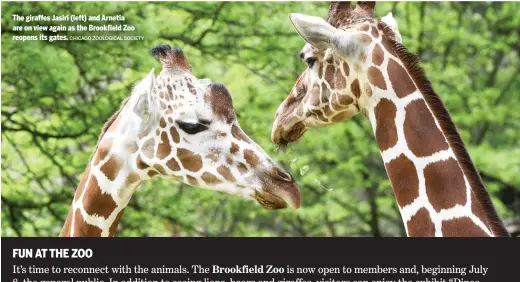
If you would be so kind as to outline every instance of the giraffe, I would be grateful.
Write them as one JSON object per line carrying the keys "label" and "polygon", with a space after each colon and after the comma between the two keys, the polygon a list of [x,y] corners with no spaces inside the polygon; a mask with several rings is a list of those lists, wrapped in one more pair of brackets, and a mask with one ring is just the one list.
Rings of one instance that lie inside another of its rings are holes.
{"label": "giraffe", "polygon": [[499,217],[447,110],[418,63],[418,59],[403,46],[397,23],[391,13],[378,20],[373,16],[374,2],[358,2],[354,9],[349,2],[332,2],[327,21],[317,17],[298,14],[289,14],[290,19],[298,34],[307,42],[300,53],[300,58],[308,65],[276,112],[271,137],[274,143],[284,145],[300,138],[310,128],[344,121],[360,112],[368,118],[372,126],[398,205],[403,222],[408,236],[447,236],[508,236]]}
{"label": "giraffe", "polygon": [[180,181],[189,185],[227,193],[250,199],[256,199],[265,209],[276,209],[288,207],[298,208],[300,204],[300,191],[292,176],[280,167],[240,128],[234,111],[230,94],[224,85],[195,77],[188,60],[180,48],[162,44],[151,49],[151,54],[161,62],[162,70],[156,78],[152,69],[146,77],[135,86],[129,98],[123,101],[121,108],[105,124],[95,150],[82,177],[60,236],[114,236],[118,224],[128,203],[138,186],[144,181],[157,177]]}

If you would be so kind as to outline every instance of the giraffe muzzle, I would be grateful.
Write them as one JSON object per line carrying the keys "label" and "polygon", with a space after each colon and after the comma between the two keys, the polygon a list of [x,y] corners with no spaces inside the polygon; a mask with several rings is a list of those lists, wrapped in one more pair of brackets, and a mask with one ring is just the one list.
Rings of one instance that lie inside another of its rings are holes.
{"label": "giraffe muzzle", "polygon": [[289,196],[283,198],[265,190],[260,192],[255,190],[255,198],[258,203],[264,208],[269,210],[282,209],[290,207],[291,208],[296,208],[296,209],[300,207],[300,201],[301,203],[299,188],[298,189],[298,196],[294,197]]}
{"label": "giraffe muzzle", "polygon": [[262,180],[263,184],[262,190],[255,190],[255,198],[263,208],[267,209],[280,209],[289,207],[294,208],[299,208],[301,201],[301,192],[299,187],[291,175],[279,167],[275,166],[266,172]]}
{"label": "giraffe muzzle", "polygon": [[282,209],[287,207],[287,203],[282,199],[279,197],[268,192],[260,192],[256,191],[255,194],[255,198],[260,205],[267,210]]}
{"label": "giraffe muzzle", "polygon": [[281,124],[276,123],[273,129],[271,138],[272,138],[273,143],[284,146],[299,139],[304,134],[307,129],[303,122],[298,122],[293,125],[287,128],[286,128]]}

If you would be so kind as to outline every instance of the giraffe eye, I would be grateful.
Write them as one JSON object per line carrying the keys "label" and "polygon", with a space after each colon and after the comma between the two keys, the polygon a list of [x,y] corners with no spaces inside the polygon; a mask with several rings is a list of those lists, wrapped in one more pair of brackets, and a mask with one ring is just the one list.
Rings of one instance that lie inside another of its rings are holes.
{"label": "giraffe eye", "polygon": [[189,134],[196,134],[203,131],[208,129],[208,124],[206,123],[189,123],[180,121],[176,121],[176,123],[179,127],[180,129]]}
{"label": "giraffe eye", "polygon": [[314,64],[317,60],[316,58],[310,57],[305,60],[309,68],[312,68]]}

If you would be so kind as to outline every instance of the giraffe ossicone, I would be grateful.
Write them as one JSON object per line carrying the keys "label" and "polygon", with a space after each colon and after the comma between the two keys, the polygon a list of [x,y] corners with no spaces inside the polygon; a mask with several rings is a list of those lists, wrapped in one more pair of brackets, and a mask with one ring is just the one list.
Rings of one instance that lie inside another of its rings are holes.
{"label": "giraffe ossicone", "polygon": [[490,198],[468,154],[448,112],[418,64],[418,59],[403,47],[397,23],[391,13],[379,20],[373,16],[374,3],[360,2],[353,9],[349,2],[332,2],[327,21],[317,17],[295,14],[289,16],[299,35],[307,42],[299,56],[308,66],[296,82],[290,93],[277,110],[271,136],[274,143],[285,144],[297,140],[311,127],[341,122],[360,112],[367,116],[372,126],[401,214],[408,236],[509,236],[494,208]]}
{"label": "giraffe ossicone", "polygon": [[187,58],[180,48],[163,44],[151,49],[151,54],[161,62],[163,68],[156,78],[153,68],[145,78],[135,86],[130,97],[123,101],[120,110],[111,117],[103,129],[95,151],[89,162],[76,191],[72,205],[60,236],[113,236],[126,206],[137,188],[142,182],[155,177],[160,177],[180,181],[189,185],[222,192],[258,201],[265,209],[276,209],[288,207],[298,208],[300,204],[300,190],[291,175],[279,166],[240,128],[233,108],[231,96],[224,85],[195,77]]}

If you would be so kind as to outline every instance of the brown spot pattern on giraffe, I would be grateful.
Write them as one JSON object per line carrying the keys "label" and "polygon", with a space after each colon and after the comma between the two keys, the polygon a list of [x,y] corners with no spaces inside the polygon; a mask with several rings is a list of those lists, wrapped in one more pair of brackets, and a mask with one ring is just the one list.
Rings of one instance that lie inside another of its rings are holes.
{"label": "brown spot pattern on giraffe", "polygon": [[225,138],[227,135],[227,133],[223,131],[217,130],[215,132],[215,139],[218,138]]}
{"label": "brown spot pattern on giraffe", "polygon": [[161,134],[161,141],[158,145],[157,153],[157,157],[162,160],[163,159],[164,159],[169,155],[171,154],[172,149],[170,145],[169,139],[167,133],[163,131]]}
{"label": "brown spot pattern on giraffe", "polygon": [[342,66],[343,68],[343,70],[346,76],[348,76],[350,71],[350,70],[349,66],[347,62],[343,62]]}
{"label": "brown spot pattern on giraffe", "polygon": [[374,38],[378,38],[379,36],[379,32],[376,27],[372,26],[371,33]]}
{"label": "brown spot pattern on giraffe", "polygon": [[102,230],[99,227],[88,224],[84,221],[83,217],[79,209],[77,209],[75,213],[74,226],[74,230],[73,232],[74,236],[89,237],[101,237]]}
{"label": "brown spot pattern on giraffe", "polygon": [[370,36],[363,34],[358,34],[357,37],[362,43],[366,45],[371,44],[369,43],[373,40],[372,39]]}
{"label": "brown spot pattern on giraffe", "polygon": [[333,64],[334,60],[332,53],[329,53],[326,58],[326,62],[329,64]]}
{"label": "brown spot pattern on giraffe", "polygon": [[372,97],[373,91],[372,93],[372,88],[367,84],[365,84],[365,92],[367,97]]}
{"label": "brown spot pattern on giraffe", "polygon": [[456,160],[452,159],[447,159],[449,160],[440,161],[428,164],[424,169],[425,185],[428,198],[434,209],[438,212],[443,209],[448,209],[453,207],[458,204],[463,206],[466,202],[466,187],[462,172]]}
{"label": "brown spot pattern on giraffe", "polygon": [[393,102],[387,99],[382,98],[376,106],[374,110],[376,121],[376,130],[375,135],[381,151],[384,151],[391,147],[395,146],[398,140],[397,132],[397,128],[395,122],[396,117],[397,109]]}
{"label": "brown spot pattern on giraffe", "polygon": [[428,211],[426,208],[420,208],[417,212],[407,223],[408,237],[435,237],[435,227]]}
{"label": "brown spot pattern on giraffe", "polygon": [[235,184],[236,180],[231,171],[229,168],[223,165],[221,165],[217,168],[217,172],[221,175],[228,181]]}
{"label": "brown spot pattern on giraffe", "polygon": [[207,184],[218,184],[223,182],[214,175],[208,172],[204,172],[201,177],[203,181]]}
{"label": "brown spot pattern on giraffe", "polygon": [[339,104],[344,107],[349,105],[353,103],[353,98],[345,94],[341,94],[338,96],[339,102]]}
{"label": "brown spot pattern on giraffe", "polygon": [[214,162],[220,161],[219,160],[220,153],[220,149],[214,148],[211,148],[206,156],[206,159],[208,159]]}
{"label": "brown spot pattern on giraffe", "polygon": [[167,107],[166,103],[162,101],[160,101],[160,108],[161,110],[165,110]]}
{"label": "brown spot pattern on giraffe", "polygon": [[180,137],[178,132],[175,127],[176,126],[172,126],[170,129],[170,134],[172,138],[172,139],[175,143],[179,143],[180,141]]}
{"label": "brown spot pattern on giraffe", "polygon": [[336,72],[335,88],[338,89],[344,89],[346,86],[346,80],[345,78],[339,69],[337,69]]}
{"label": "brown spot pattern on giraffe", "polygon": [[368,70],[368,74],[369,82],[373,85],[381,89],[385,90],[387,89],[385,81],[383,76],[380,70],[375,67],[371,66]]}
{"label": "brown spot pattern on giraffe", "polygon": [[348,118],[350,114],[349,113],[348,111],[344,111],[344,112],[339,113],[333,116],[334,117],[330,120],[333,122],[339,122],[343,121]]}
{"label": "brown spot pattern on giraffe", "polygon": [[386,164],[385,165],[398,203],[401,208],[412,203],[419,195],[419,181],[416,168],[413,162],[403,155],[400,155],[399,157]]}
{"label": "brown spot pattern on giraffe", "polygon": [[132,142],[127,144],[127,148],[128,152],[133,154],[134,153],[138,151],[138,146],[136,142]]}
{"label": "brown spot pattern on giraffe", "polygon": [[363,24],[357,28],[357,30],[364,31],[368,31],[370,27],[370,25],[366,23],[364,24]]}
{"label": "brown spot pattern on giraffe", "polygon": [[62,229],[59,235],[61,237],[69,237],[70,235],[70,230],[72,222],[73,211],[72,206],[69,210],[66,220]]}
{"label": "brown spot pattern on giraffe", "polygon": [[125,209],[122,209],[117,215],[115,218],[115,219],[112,224],[109,228],[109,236],[112,237],[114,236],[118,225],[121,219]]}
{"label": "brown spot pattern on giraffe", "polygon": [[175,171],[179,171],[180,169],[180,167],[178,163],[173,156],[170,160],[168,160],[166,164],[170,170]]}
{"label": "brown spot pattern on giraffe", "polygon": [[95,166],[96,165],[99,164],[100,161],[104,160],[110,151],[112,144],[112,139],[108,138],[103,138],[99,144],[97,150],[96,157],[94,161]]}
{"label": "brown spot pattern on giraffe", "polygon": [[138,174],[134,172],[131,172],[127,177],[125,181],[125,185],[129,186],[134,184],[140,181],[140,178]]}
{"label": "brown spot pattern on giraffe", "polygon": [[246,141],[246,142],[250,139],[245,134],[239,127],[234,124],[232,126],[231,132],[234,138],[238,139],[239,140]]}
{"label": "brown spot pattern on giraffe", "polygon": [[400,99],[414,92],[416,88],[412,80],[406,70],[395,61],[391,58],[388,63],[388,73],[391,84],[396,94]]}
{"label": "brown spot pattern on giraffe", "polygon": [[449,148],[444,136],[435,123],[435,121],[424,100],[420,99],[421,100],[415,100],[406,106],[406,115],[404,123],[404,133],[407,144],[409,148],[416,156],[420,157],[429,156],[435,153]]}
{"label": "brown spot pattern on giraffe", "polygon": [[257,166],[259,162],[259,158],[253,151],[249,149],[245,149],[244,152],[244,158],[248,164],[252,167],[253,167]]}
{"label": "brown spot pattern on giraffe", "polygon": [[232,165],[234,163],[233,159],[228,156],[226,156],[226,162],[228,165]]}
{"label": "brown spot pattern on giraffe", "polygon": [[318,84],[314,84],[310,93],[307,95],[309,100],[309,104],[315,106],[319,106],[321,102],[321,92],[326,90],[326,88],[322,88],[326,85],[323,82],[321,88]]}
{"label": "brown spot pattern on giraffe", "polygon": [[187,180],[190,185],[195,186],[199,186],[199,183],[196,178],[193,177],[189,175],[187,175]]}
{"label": "brown spot pattern on giraffe", "polygon": [[197,91],[196,90],[191,83],[187,83],[187,86],[191,94],[196,95],[197,95]]}
{"label": "brown spot pattern on giraffe", "polygon": [[149,177],[153,177],[159,173],[155,170],[149,170],[147,173],[147,174]]}
{"label": "brown spot pattern on giraffe", "polygon": [[96,176],[92,175],[87,189],[84,195],[83,202],[83,206],[88,215],[98,215],[103,216],[106,220],[117,206],[116,202],[115,202],[112,197],[109,193],[105,193],[100,189]]}
{"label": "brown spot pattern on giraffe", "polygon": [[188,149],[178,148],[177,151],[177,156],[180,161],[185,169],[195,172],[199,171],[202,167],[202,160],[200,155],[196,154]]}
{"label": "brown spot pattern on giraffe", "polygon": [[[331,92],[328,87],[327,87],[325,83],[322,83],[321,90],[318,94],[317,92],[317,94],[321,100],[321,103],[328,103],[331,93]],[[333,85],[332,87],[334,87]]]}
{"label": "brown spot pattern on giraffe", "polygon": [[118,174],[123,164],[123,160],[116,155],[112,155],[107,162],[102,165],[100,169],[101,171],[109,180],[114,181]]}
{"label": "brown spot pattern on giraffe", "polygon": [[334,111],[329,104],[328,104],[323,107],[324,115],[328,117],[329,117],[333,116],[335,112]]}
{"label": "brown spot pattern on giraffe", "polygon": [[149,167],[148,165],[143,162],[141,157],[139,154],[136,159],[137,168],[141,170],[143,170]]}
{"label": "brown spot pattern on giraffe", "polygon": [[153,167],[156,171],[162,175],[166,175],[166,171],[165,171],[164,167],[159,164],[155,164]]}
{"label": "brown spot pattern on giraffe", "polygon": [[325,79],[331,86],[334,85],[334,66],[332,65],[328,65],[325,71]]}
{"label": "brown spot pattern on giraffe", "polygon": [[230,153],[232,154],[236,154],[239,150],[239,146],[236,143],[232,142],[230,149]]}
{"label": "brown spot pattern on giraffe", "polygon": [[[168,85],[166,86],[167,88],[168,95],[172,95],[173,97],[173,90],[171,85]],[[175,87],[175,85],[172,86]]]}
{"label": "brown spot pattern on giraffe", "polygon": [[457,218],[447,221],[442,221],[442,231],[444,237],[487,237],[489,236],[468,217],[460,217],[462,218]]}
{"label": "brown spot pattern on giraffe", "polygon": [[148,158],[153,158],[155,149],[155,141],[153,137],[152,137],[145,141],[144,143],[141,150],[144,156],[145,156]]}
{"label": "brown spot pattern on giraffe", "polygon": [[309,111],[311,112],[310,113],[315,115],[316,118],[323,121],[328,121],[328,120],[325,116],[322,110],[320,109],[313,109]]}
{"label": "brown spot pattern on giraffe", "polygon": [[359,98],[361,94],[360,86],[359,81],[360,80],[356,79],[351,83],[351,90],[355,97]]}
{"label": "brown spot pattern on giraffe", "polygon": [[87,165],[87,167],[83,174],[79,184],[76,190],[74,198],[74,201],[77,201],[83,192],[86,182],[88,179],[90,172],[90,165]]}
{"label": "brown spot pattern on giraffe", "polygon": [[374,65],[380,66],[383,62],[384,58],[384,54],[382,49],[380,45],[376,43],[372,53],[372,61]]}
{"label": "brown spot pattern on giraffe", "polygon": [[167,124],[164,118],[165,117],[161,117],[160,122],[160,126],[161,128],[165,128]]}
{"label": "brown spot pattern on giraffe", "polygon": [[240,162],[237,166],[238,169],[240,173],[245,174],[243,173],[247,172],[247,168],[245,164],[241,163]]}

